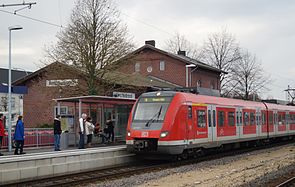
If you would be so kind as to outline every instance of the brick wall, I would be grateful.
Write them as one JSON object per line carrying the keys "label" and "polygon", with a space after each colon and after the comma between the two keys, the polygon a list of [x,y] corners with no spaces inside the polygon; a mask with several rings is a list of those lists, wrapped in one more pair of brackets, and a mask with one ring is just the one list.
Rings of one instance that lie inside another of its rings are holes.
{"label": "brick wall", "polygon": [[30,80],[24,83],[28,88],[28,93],[24,97],[24,122],[26,127],[37,127],[44,124],[49,124],[53,123],[54,113],[54,109],[55,103],[53,99],[61,97],[68,97],[82,95],[86,92],[85,88],[85,84],[87,84],[80,79],[79,78],[78,83],[79,86],[73,87],[68,86],[64,87],[46,87],[46,80],[71,79],[76,79],[77,77],[74,72],[65,71],[62,69],[58,69],[54,71],[45,72]]}
{"label": "brick wall", "polygon": [[[135,64],[140,62],[140,69],[139,73],[145,76],[149,76],[150,75],[170,82],[184,87],[186,86],[186,72],[185,63],[169,56],[150,49],[145,49],[135,56],[134,59],[125,65],[120,68],[120,71],[131,74],[135,72]],[[192,72],[192,76],[191,86],[196,88],[197,84],[197,80],[201,80],[202,84],[201,86],[207,88],[211,88],[211,82],[214,83],[214,88],[219,90],[220,84],[219,77],[219,73],[213,72],[200,68]],[[160,71],[160,61],[165,61],[165,71]],[[152,71],[148,73],[147,68],[152,66]],[[190,71],[194,68],[189,68],[188,70],[190,76]]]}
{"label": "brick wall", "polygon": [[[37,127],[46,124],[52,124],[54,117],[54,107],[56,104],[52,99],[61,98],[72,97],[76,96],[88,95],[87,88],[87,84],[84,78],[75,71],[71,70],[71,68],[67,68],[63,65],[64,66],[57,66],[47,68],[45,71],[21,84],[19,85],[24,85],[28,87],[28,93],[24,95],[23,103],[24,109],[24,122],[26,127]],[[105,94],[111,96],[112,91],[133,92],[138,96],[142,93],[146,91],[146,87],[139,87],[124,85],[116,85],[118,86],[112,87],[111,91]],[[46,87],[46,80],[62,80],[65,79],[78,79],[78,85],[73,87],[69,86],[51,87]],[[64,103],[63,102],[62,106],[69,105]],[[86,112],[86,109],[84,108],[83,112]]]}

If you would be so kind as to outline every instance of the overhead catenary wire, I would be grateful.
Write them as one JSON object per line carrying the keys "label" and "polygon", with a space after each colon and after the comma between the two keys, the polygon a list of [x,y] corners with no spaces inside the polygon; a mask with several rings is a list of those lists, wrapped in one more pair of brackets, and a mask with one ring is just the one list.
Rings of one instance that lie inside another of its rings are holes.
{"label": "overhead catenary wire", "polygon": [[34,18],[20,14],[18,14],[16,13],[3,10],[0,10],[0,12],[1,12],[17,16],[28,19],[38,22],[49,25],[56,27],[62,28],[66,28],[64,27],[61,25],[60,25],[46,21]]}
{"label": "overhead catenary wire", "polygon": [[174,36],[173,34],[158,27],[151,24],[150,24],[138,19],[136,19],[123,12],[121,12],[121,13],[130,19],[133,19],[135,21],[145,25],[152,28],[157,30],[163,33],[168,34],[172,36]]}

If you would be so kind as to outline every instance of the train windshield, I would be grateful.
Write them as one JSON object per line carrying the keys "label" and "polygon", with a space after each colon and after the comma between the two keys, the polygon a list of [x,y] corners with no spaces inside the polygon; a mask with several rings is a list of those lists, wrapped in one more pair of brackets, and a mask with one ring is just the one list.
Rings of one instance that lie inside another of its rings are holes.
{"label": "train windshield", "polygon": [[154,97],[156,98],[151,97],[147,97],[145,98],[141,98],[138,103],[136,108],[134,117],[133,121],[136,122],[143,122],[147,121],[158,122],[163,121],[168,107],[172,99],[172,97]]}

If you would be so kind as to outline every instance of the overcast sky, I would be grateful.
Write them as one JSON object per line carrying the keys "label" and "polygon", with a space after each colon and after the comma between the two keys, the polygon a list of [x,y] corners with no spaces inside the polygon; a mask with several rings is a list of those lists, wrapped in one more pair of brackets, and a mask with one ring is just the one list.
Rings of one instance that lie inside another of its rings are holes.
{"label": "overcast sky", "polygon": [[[294,60],[295,30],[295,1],[291,0],[175,0],[115,0],[120,11],[122,20],[127,24],[129,31],[138,47],[144,44],[145,40],[155,39],[157,47],[163,48],[166,40],[170,38],[175,32],[185,35],[187,39],[201,46],[204,41],[210,33],[219,31],[223,28],[234,34],[241,47],[245,48],[257,56],[266,72],[271,75],[272,83],[269,85],[270,91],[263,94],[265,98],[269,97],[274,98],[285,99],[287,95],[283,91],[289,85],[295,87],[295,64]],[[12,67],[33,71],[43,66],[40,62],[44,56],[44,46],[48,46],[56,42],[56,34],[61,28],[51,25],[45,24],[2,12],[0,12],[0,67],[8,67],[8,27],[12,25],[21,25],[25,29],[18,31],[13,31],[12,36],[12,47],[13,51],[12,62]],[[66,26],[74,4],[74,0],[40,0],[30,1],[26,0],[25,2],[38,2],[29,9],[22,10],[17,13],[42,20],[59,25]],[[12,3],[22,3],[24,0],[0,0],[0,5]],[[0,10],[12,12],[22,7],[8,8],[0,7]]]}

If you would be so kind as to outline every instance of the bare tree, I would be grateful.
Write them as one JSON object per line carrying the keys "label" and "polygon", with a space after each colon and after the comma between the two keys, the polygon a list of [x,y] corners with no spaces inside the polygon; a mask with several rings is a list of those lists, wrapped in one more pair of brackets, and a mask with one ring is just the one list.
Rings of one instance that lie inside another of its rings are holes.
{"label": "bare tree", "polygon": [[258,97],[258,94],[266,90],[267,90],[267,85],[270,81],[270,78],[266,76],[266,75],[261,65],[257,60],[255,55],[251,55],[248,51],[241,53],[241,57],[232,69],[233,77],[232,75],[233,81],[231,82],[231,86],[233,89],[233,93],[234,95],[247,100],[254,96]]}
{"label": "bare tree", "polygon": [[98,80],[103,80],[104,74],[117,68],[119,64],[119,60],[133,49],[133,45],[127,31],[127,27],[123,24],[119,17],[120,15],[118,11],[111,0],[78,0],[71,16],[70,22],[66,28],[57,34],[58,41],[56,45],[46,50],[50,61],[56,61],[66,63],[77,67],[85,73],[89,92],[89,94],[97,94],[102,86],[97,86]]}
{"label": "bare tree", "polygon": [[220,78],[221,90],[223,96],[227,96],[228,92],[230,92],[229,88],[228,87],[229,83],[231,80],[232,73],[231,71],[232,67],[240,58],[239,46],[234,36],[225,30],[223,30],[220,32],[214,33],[210,35],[209,36],[203,47],[202,55],[201,56],[200,60],[204,61],[204,62],[213,66],[227,73],[222,73]]}
{"label": "bare tree", "polygon": [[181,33],[176,33],[173,37],[169,39],[165,42],[166,44],[166,50],[173,53],[177,53],[179,50],[186,51],[186,55],[194,59],[198,59],[200,55],[200,51],[197,46],[197,45],[192,43],[185,38],[185,36],[180,34]]}

